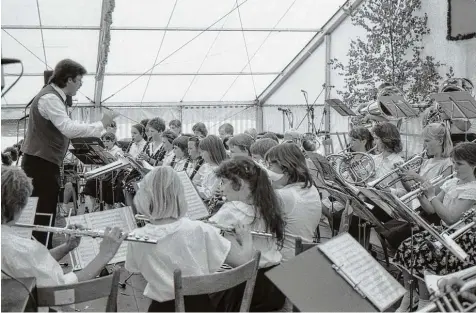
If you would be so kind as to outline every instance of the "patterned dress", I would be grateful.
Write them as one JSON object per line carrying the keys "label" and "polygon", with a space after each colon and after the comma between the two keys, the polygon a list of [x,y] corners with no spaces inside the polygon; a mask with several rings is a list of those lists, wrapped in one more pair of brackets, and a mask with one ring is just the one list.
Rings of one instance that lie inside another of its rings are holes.
{"label": "patterned dress", "polygon": [[[469,255],[469,261],[463,262],[445,248],[442,249],[442,253],[438,255],[432,252],[431,246],[427,244],[428,240],[435,241],[435,239],[426,231],[413,235],[413,255],[414,275],[420,279],[424,279],[424,270],[432,272],[437,275],[444,275],[456,272],[472,266],[476,263],[476,233],[470,230],[455,240],[458,245]],[[476,181],[458,185],[458,178],[452,178],[442,185],[441,189],[445,194],[443,201],[443,205],[450,210],[458,200],[474,200],[476,204]],[[411,264],[412,242],[412,238],[408,238],[400,245],[393,261],[396,266],[410,272]],[[443,230],[444,226],[437,226],[438,233]]]}

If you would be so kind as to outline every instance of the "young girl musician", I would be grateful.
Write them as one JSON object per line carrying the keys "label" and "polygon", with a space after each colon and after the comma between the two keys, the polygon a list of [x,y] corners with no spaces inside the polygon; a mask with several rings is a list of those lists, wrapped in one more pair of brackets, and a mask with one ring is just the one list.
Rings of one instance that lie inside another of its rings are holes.
{"label": "young girl musician", "polygon": [[188,174],[192,182],[196,187],[200,186],[207,166],[203,166],[204,164],[204,160],[201,155],[199,147],[200,138],[196,136],[190,136],[187,144],[188,148],[188,154],[190,157],[192,162],[192,166],[187,170],[187,174]]}
{"label": "young girl musician", "polygon": [[219,137],[213,135],[209,135],[199,141],[199,147],[201,155],[204,160],[205,164],[205,172],[202,179],[200,186],[197,186],[197,189],[202,199],[209,199],[214,196],[220,185],[221,181],[216,175],[214,171],[227,157],[225,149],[223,144]]}
{"label": "young girl musician", "polygon": [[163,132],[162,140],[163,144],[163,147],[166,152],[162,162],[158,162],[157,165],[161,165],[170,166],[172,165],[172,162],[175,156],[174,153],[173,145],[173,141],[177,138],[177,134],[171,130],[167,130]]}
{"label": "young girl musician", "polygon": [[[435,213],[440,217],[444,226],[449,226],[459,221],[463,214],[473,207],[476,203],[476,180],[475,176],[476,162],[476,143],[460,143],[451,151],[451,156],[454,166],[456,177],[448,180],[442,185],[439,193],[437,194],[434,187],[427,181],[421,185],[424,195],[418,198],[423,210],[430,214]],[[404,241],[398,249],[393,262],[403,270],[405,287],[410,290],[410,274],[412,265],[414,276],[418,278],[420,299],[419,309],[428,304],[429,294],[424,281],[424,271],[428,270],[437,275],[444,275],[456,272],[476,264],[476,234],[470,230],[455,240],[458,245],[469,255],[469,260],[465,263],[444,248],[440,256],[435,255],[427,243],[427,239],[434,241],[427,231],[423,231]],[[410,305],[409,300],[410,296],[409,291],[402,300],[400,310],[407,310]],[[410,259],[413,253],[413,260]]]}
{"label": "young girl musician", "polygon": [[189,137],[182,135],[174,140],[173,143],[174,157],[171,163],[171,167],[172,167],[177,171],[187,171],[194,166],[191,158],[188,153],[188,143]]}
{"label": "young girl musician", "polygon": [[[174,292],[173,275],[175,269],[181,269],[184,276],[194,276],[207,275],[215,272],[225,263],[231,266],[239,266],[249,261],[253,255],[251,232],[245,227],[238,224],[234,225],[237,238],[231,237],[227,239],[221,236],[219,229],[200,221],[193,221],[185,217],[187,210],[183,186],[177,174],[171,167],[161,166],[154,169],[145,176],[134,200],[137,211],[150,219],[150,224],[134,231],[139,235],[158,240],[157,246],[151,248],[148,244],[138,243],[129,243],[125,266],[128,271],[141,273],[147,281],[147,285],[144,291],[144,295],[152,300],[148,312],[169,312],[174,311]],[[188,311],[215,311],[208,295],[185,297],[185,306]]]}
{"label": "young girl musician", "polygon": [[158,162],[162,161],[165,156],[166,151],[163,147],[163,143],[162,136],[165,129],[165,121],[160,118],[152,118],[147,124],[146,128],[150,137],[148,144],[145,150],[139,154],[138,159],[146,162],[155,167]]}
{"label": "young girl musician", "polygon": [[242,133],[244,134],[238,134],[230,138],[227,144],[228,144],[230,152],[230,156],[233,158],[239,156],[251,157],[250,147],[255,141],[252,136],[248,134]]}
{"label": "young girl musician", "polygon": [[[229,226],[239,223],[249,225],[254,230],[272,234],[272,238],[253,237],[253,247],[261,252],[260,268],[257,276],[255,288],[250,309],[252,311],[274,311],[282,308],[285,300],[284,296],[265,275],[265,272],[281,263],[282,256],[279,250],[283,246],[285,226],[283,214],[280,201],[272,187],[266,171],[252,160],[246,157],[237,157],[221,164],[216,171],[216,175],[223,181],[222,191],[228,200],[210,220],[220,225]],[[217,311],[237,311],[245,285],[241,285],[236,288],[225,293],[218,303]]]}

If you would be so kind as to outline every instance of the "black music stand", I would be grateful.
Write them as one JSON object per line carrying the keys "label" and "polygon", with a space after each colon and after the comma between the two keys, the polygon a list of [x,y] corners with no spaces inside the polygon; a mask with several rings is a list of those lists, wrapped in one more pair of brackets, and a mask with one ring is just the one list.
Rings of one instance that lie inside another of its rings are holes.
{"label": "black music stand", "polygon": [[302,253],[290,260],[270,270],[265,274],[301,312],[319,311],[324,312],[377,312],[376,308],[367,299],[362,297],[332,266],[331,262],[316,246]]}
{"label": "black music stand", "polygon": [[354,116],[358,115],[354,112],[348,107],[339,99],[329,99],[325,100],[326,105],[327,104],[331,107],[335,109],[341,116]]}
{"label": "black music stand", "polygon": [[476,100],[469,92],[465,91],[461,91],[457,92],[449,92],[430,94],[430,97],[436,101],[440,106],[446,115],[451,119],[456,118],[471,119],[476,118]]}
{"label": "black music stand", "polygon": [[389,111],[391,116],[397,119],[402,118],[408,118],[417,117],[418,114],[412,107],[404,98],[402,95],[392,95],[390,96],[383,96],[379,97],[379,100],[384,107]]}

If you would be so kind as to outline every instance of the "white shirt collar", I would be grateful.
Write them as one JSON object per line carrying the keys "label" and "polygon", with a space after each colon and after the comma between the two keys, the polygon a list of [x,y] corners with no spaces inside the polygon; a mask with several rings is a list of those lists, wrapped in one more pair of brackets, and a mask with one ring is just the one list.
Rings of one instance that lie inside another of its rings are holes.
{"label": "white shirt collar", "polygon": [[55,91],[59,93],[63,100],[64,103],[66,100],[66,95],[63,90],[59,88],[56,84],[52,83],[50,84],[55,90]]}

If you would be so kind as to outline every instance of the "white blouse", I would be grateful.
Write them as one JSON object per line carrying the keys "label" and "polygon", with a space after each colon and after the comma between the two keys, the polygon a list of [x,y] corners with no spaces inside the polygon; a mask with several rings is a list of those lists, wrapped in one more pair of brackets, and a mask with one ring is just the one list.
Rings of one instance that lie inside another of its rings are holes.
{"label": "white blouse", "polygon": [[441,186],[441,190],[445,193],[443,200],[443,206],[451,211],[451,208],[455,206],[457,200],[472,200],[476,201],[476,181],[471,182],[462,184],[458,184],[459,180],[458,178],[452,178],[447,181]]}
{"label": "white blouse", "polygon": [[207,198],[207,199],[212,197],[215,193],[215,192],[219,187],[221,183],[221,179],[219,179],[216,175],[214,171],[219,167],[217,166],[211,166],[210,164],[204,163],[202,166],[204,172],[200,186],[197,186],[197,190]]}
{"label": "white blouse", "polygon": [[[316,187],[306,188],[302,188],[303,183],[293,183],[275,191],[282,199],[286,225],[285,229],[286,235],[300,236],[307,241],[312,242],[313,236],[320,222],[322,211],[320,195]],[[281,252],[283,256],[284,261],[291,259],[295,256],[295,238],[290,236],[285,236],[284,246]]]}
{"label": "white blouse", "polygon": [[132,143],[132,144],[129,150],[129,154],[134,158],[135,158],[143,151],[145,146],[147,142],[143,139],[141,141]]}
{"label": "white blouse", "polygon": [[[252,206],[239,201],[233,201],[231,202],[226,202],[215,215],[208,219],[212,222],[225,226],[233,226],[239,223],[246,225],[251,225],[252,230],[260,232],[265,232],[266,230],[265,223],[263,219],[259,217],[254,218],[258,213],[255,212],[255,208]],[[282,258],[281,254],[278,250],[277,240],[274,238],[269,238],[253,236],[253,249],[261,251],[261,257],[259,267],[262,268],[266,268],[280,263]]]}
{"label": "white blouse", "polygon": [[1,269],[11,276],[16,278],[31,277],[35,277],[37,286],[40,287],[46,287],[77,283],[79,278],[72,272],[64,274],[60,264],[55,260],[46,247],[35,240],[19,237],[9,225],[1,225],[1,250],[2,254]]}
{"label": "white blouse", "polygon": [[165,154],[163,161],[163,166],[171,166],[172,161],[175,155],[173,150],[171,150]]}
{"label": "white blouse", "polygon": [[[369,180],[370,181],[380,178],[387,174],[395,169],[395,165],[399,163],[404,163],[404,160],[399,154],[393,153],[385,157],[384,158],[383,153],[372,156],[374,160],[375,166],[375,173],[374,177]],[[387,184],[396,178],[398,178],[398,174],[395,173],[382,181],[381,184]],[[399,182],[390,187],[391,189],[400,191],[404,190],[403,185]]]}
{"label": "white blouse", "polygon": [[147,281],[144,291],[145,296],[160,302],[168,301],[174,299],[174,282],[173,277],[175,269],[181,269],[183,276],[197,276],[206,275],[216,272],[225,261],[231,248],[231,243],[221,235],[219,230],[212,226],[199,221],[193,221],[187,218],[182,218],[172,223],[159,225],[149,224],[133,232],[140,236],[146,236],[159,242],[152,248],[149,244],[139,243],[129,243],[127,253],[125,267],[129,272],[140,272]]}

